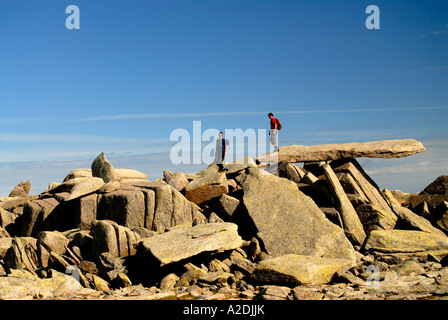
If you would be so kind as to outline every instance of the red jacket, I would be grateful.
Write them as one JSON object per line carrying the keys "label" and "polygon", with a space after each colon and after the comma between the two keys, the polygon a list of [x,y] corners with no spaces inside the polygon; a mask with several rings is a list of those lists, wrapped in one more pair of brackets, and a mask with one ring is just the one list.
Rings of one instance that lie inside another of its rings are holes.
{"label": "red jacket", "polygon": [[278,119],[274,118],[272,118],[270,122],[270,127],[271,129],[275,129],[275,124],[277,124],[277,130],[279,127],[279,123]]}

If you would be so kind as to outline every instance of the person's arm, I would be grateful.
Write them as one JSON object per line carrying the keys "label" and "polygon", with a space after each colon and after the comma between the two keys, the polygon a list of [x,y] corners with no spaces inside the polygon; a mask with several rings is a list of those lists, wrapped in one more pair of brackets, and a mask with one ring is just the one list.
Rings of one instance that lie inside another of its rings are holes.
{"label": "person's arm", "polygon": [[274,123],[274,132],[272,133],[276,134],[278,130],[278,120],[276,119]]}

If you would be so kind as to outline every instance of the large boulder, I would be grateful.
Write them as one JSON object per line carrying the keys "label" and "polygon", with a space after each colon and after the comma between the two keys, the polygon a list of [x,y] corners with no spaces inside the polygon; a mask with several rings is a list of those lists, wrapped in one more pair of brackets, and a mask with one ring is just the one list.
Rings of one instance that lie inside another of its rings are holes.
{"label": "large boulder", "polygon": [[343,258],[355,261],[354,249],[344,234],[343,230],[328,220],[312,199],[301,192],[294,182],[272,175],[263,175],[249,174],[243,183],[243,202],[252,221],[258,231],[257,235],[268,254],[273,257],[289,254],[310,255],[331,258]]}
{"label": "large boulder", "polygon": [[30,237],[14,237],[9,248],[4,257],[4,264],[7,269],[25,269],[29,271],[34,272],[38,268],[39,264],[38,258],[36,253],[37,247],[37,239]]}
{"label": "large boulder", "polygon": [[225,218],[228,219],[232,218],[233,215],[237,209],[240,204],[239,200],[233,197],[226,194],[224,194],[220,197],[219,197],[215,203],[214,208],[215,211]]}
{"label": "large boulder", "polygon": [[448,175],[441,175],[424,189],[421,194],[447,194],[448,192]]}
{"label": "large boulder", "polygon": [[115,172],[114,168],[110,162],[108,162],[104,154],[104,152],[102,152],[93,162],[91,166],[92,176],[102,178],[105,183],[109,182],[115,178]]}
{"label": "large boulder", "polygon": [[445,201],[448,201],[448,174],[440,176],[427,186],[420,194],[416,195],[412,195],[409,199],[409,203],[411,208],[415,208],[422,203],[425,202],[434,209],[435,208]]}
{"label": "large boulder", "polygon": [[91,228],[92,221],[97,218],[97,212],[98,196],[95,192],[93,194],[82,197],[75,201],[74,206],[74,220],[75,226],[81,229],[85,230]]}
{"label": "large boulder", "polygon": [[398,219],[396,215],[388,213],[384,211],[369,203],[359,205],[356,210],[359,217],[365,229],[367,234],[374,230],[389,230],[394,229]]}
{"label": "large boulder", "polygon": [[18,230],[18,234],[22,236],[36,236],[42,228],[49,216],[52,214],[53,210],[59,206],[59,202],[52,198],[47,198],[45,199],[39,199],[27,202],[24,206],[23,214],[15,220],[18,224],[17,228]]}
{"label": "large boulder", "polygon": [[145,193],[147,202],[146,209],[145,228],[159,232],[164,232],[171,229],[172,227],[184,224],[191,226],[195,220],[199,223],[206,221],[206,219],[201,212],[199,207],[196,204],[189,201],[175,188],[163,182],[151,182],[146,185],[143,191]]}
{"label": "large boulder", "polygon": [[336,273],[343,273],[353,266],[353,261],[345,259],[323,258],[321,257],[290,254],[264,260],[259,263],[254,272],[253,278],[258,281],[266,283],[287,283],[293,285],[308,285],[325,284],[331,281],[333,277]]}
{"label": "large boulder", "polygon": [[161,185],[163,186],[158,186],[153,189],[155,196],[155,206],[153,215],[151,220],[153,225],[146,227],[150,229],[154,230],[158,232],[164,232],[171,229],[172,225],[171,220],[172,214],[174,210],[172,193],[173,188],[168,185]]}
{"label": "large boulder", "polygon": [[37,241],[37,246],[42,245],[47,251],[51,252],[55,252],[58,254],[63,254],[66,252],[66,248],[69,243],[69,239],[68,239],[61,233],[57,231],[43,231],[38,234]]}
{"label": "large boulder", "polygon": [[27,197],[30,191],[31,187],[31,182],[29,181],[22,181],[16,186],[14,188],[9,195],[9,197]]}
{"label": "large boulder", "polygon": [[59,255],[66,253],[67,247],[70,241],[64,235],[57,231],[43,231],[38,234],[36,246],[37,246],[37,253],[39,260],[40,266],[44,267],[48,267],[50,262],[51,257],[59,257],[55,259],[64,259]]}
{"label": "large boulder", "polygon": [[136,254],[134,246],[138,241],[140,237],[137,233],[123,226],[117,224],[116,222],[108,220],[94,220],[92,226],[92,256],[98,260],[102,253],[106,252],[116,257],[124,257]]}
{"label": "large boulder", "polygon": [[282,177],[297,183],[299,183],[304,176],[306,175],[306,171],[302,168],[298,167],[292,163],[286,162],[284,163],[280,163],[278,166],[278,173],[279,177]]}
{"label": "large boulder", "polygon": [[92,256],[97,259],[102,252],[107,252],[117,257],[119,254],[117,237],[113,223],[107,220],[100,220],[98,221],[94,221],[91,232],[93,237],[92,248]]}
{"label": "large boulder", "polygon": [[100,198],[97,209],[97,219],[106,219],[115,221],[119,224],[130,228],[145,227],[145,195],[139,190],[131,191],[133,190],[119,190],[104,194]]}
{"label": "large boulder", "polygon": [[239,247],[244,243],[237,231],[238,227],[236,224],[223,222],[221,223],[200,224],[193,227],[181,226],[165,233],[141,240],[137,249],[137,254],[146,257],[154,258],[160,266],[165,265],[198,255],[203,252],[211,252],[219,250],[231,250]]}
{"label": "large boulder", "polygon": [[197,204],[200,204],[204,202],[228,193],[228,186],[226,176],[226,174],[222,172],[213,172],[201,176],[195,179],[188,184],[185,188],[185,196],[188,200],[193,202]]}
{"label": "large boulder", "polygon": [[183,172],[177,172],[172,175],[167,183],[179,191],[182,191],[186,186],[189,182],[186,176]]}

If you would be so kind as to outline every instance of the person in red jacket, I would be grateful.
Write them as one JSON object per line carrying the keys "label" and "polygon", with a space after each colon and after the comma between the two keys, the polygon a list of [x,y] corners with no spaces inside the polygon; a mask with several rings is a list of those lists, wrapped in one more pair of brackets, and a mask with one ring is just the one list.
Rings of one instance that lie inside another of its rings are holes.
{"label": "person in red jacket", "polygon": [[268,116],[270,120],[270,129],[269,133],[270,137],[270,142],[273,146],[274,144],[274,152],[276,152],[280,149],[278,149],[277,141],[277,137],[279,126],[279,120],[275,118],[274,119],[273,113],[269,113]]}

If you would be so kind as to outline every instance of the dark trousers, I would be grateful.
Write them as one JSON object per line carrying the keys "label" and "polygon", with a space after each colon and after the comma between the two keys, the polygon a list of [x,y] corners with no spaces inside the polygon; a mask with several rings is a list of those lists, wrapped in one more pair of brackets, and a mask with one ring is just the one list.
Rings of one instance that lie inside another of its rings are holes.
{"label": "dark trousers", "polygon": [[224,154],[223,152],[222,157],[222,161],[221,161],[217,163],[219,170],[224,170],[224,166],[223,164],[225,155]]}

